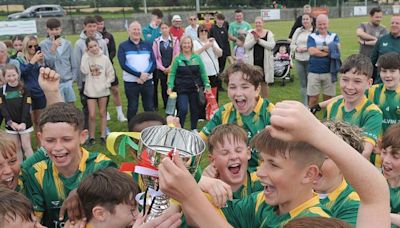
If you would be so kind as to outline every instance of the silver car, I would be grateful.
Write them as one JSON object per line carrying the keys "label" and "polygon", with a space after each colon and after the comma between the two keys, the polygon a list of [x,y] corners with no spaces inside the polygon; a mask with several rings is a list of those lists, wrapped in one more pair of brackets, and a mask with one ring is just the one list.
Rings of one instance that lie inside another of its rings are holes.
{"label": "silver car", "polygon": [[23,18],[52,17],[61,17],[66,15],[66,11],[59,5],[52,5],[48,4],[50,5],[35,5],[30,7],[26,9],[22,12],[8,15],[8,20],[13,20]]}

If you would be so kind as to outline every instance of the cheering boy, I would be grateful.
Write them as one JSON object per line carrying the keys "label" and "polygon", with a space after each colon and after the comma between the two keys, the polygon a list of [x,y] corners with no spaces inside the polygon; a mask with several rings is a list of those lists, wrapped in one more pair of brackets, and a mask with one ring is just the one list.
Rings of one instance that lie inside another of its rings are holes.
{"label": "cheering boy", "polygon": [[83,113],[71,104],[61,103],[55,103],[44,110],[41,115],[39,122],[38,136],[47,152],[49,159],[36,163],[27,172],[27,195],[33,203],[36,216],[42,219],[42,224],[48,227],[62,227],[65,222],[59,220],[59,211],[63,202],[71,191],[77,188],[82,179],[94,171],[111,166],[116,166],[113,162],[103,154],[89,152],[79,146],[85,142],[87,131],[83,129],[84,122]]}
{"label": "cheering boy", "polygon": [[[360,154],[321,124],[301,103],[293,101],[285,101],[277,104],[271,114],[271,126],[267,130],[275,140],[280,140],[276,146],[281,147],[285,145],[292,145],[285,151],[275,150],[275,157],[269,151],[259,150],[264,160],[257,173],[265,188],[253,204],[252,209],[247,211],[240,211],[233,220],[240,221],[258,223],[262,220],[263,224],[258,224],[266,227],[271,226],[280,220],[280,225],[295,217],[302,216],[312,208],[313,213],[320,210],[314,202],[312,192],[306,194],[311,195],[310,204],[292,205],[294,197],[305,198],[299,190],[307,190],[308,182],[314,179],[315,171],[319,171],[316,165],[306,161],[309,154],[315,153],[304,149],[308,147],[315,148],[331,158],[342,172],[345,177],[358,193],[361,198],[356,227],[388,227],[390,223],[389,212],[389,195],[386,183],[380,172],[368,163]],[[161,190],[181,203],[184,213],[192,219],[193,223],[199,226],[207,226],[230,227],[227,223],[218,215],[197,186],[182,162],[177,155],[171,159],[164,159],[159,167],[160,181]],[[288,169],[286,162],[296,166],[291,168],[298,171],[293,176],[282,170],[282,164]],[[261,209],[271,212],[270,217],[262,216],[256,217],[256,211]],[[243,203],[237,201],[230,204],[234,210]],[[286,196],[285,192],[280,191],[291,186],[291,193]],[[301,205],[305,206],[286,214],[284,212]],[[304,150],[306,157],[301,153],[291,152]],[[301,166],[301,161],[312,164]],[[263,132],[262,135],[269,136],[268,132]],[[269,169],[274,171],[268,173]]]}

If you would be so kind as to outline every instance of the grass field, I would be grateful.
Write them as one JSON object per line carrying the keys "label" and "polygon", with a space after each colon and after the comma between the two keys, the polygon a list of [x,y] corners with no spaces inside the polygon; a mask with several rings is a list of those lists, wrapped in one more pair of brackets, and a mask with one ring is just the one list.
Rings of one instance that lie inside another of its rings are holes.
{"label": "grass field", "polygon": [[[339,35],[341,43],[342,59],[344,59],[351,54],[357,53],[359,47],[356,39],[355,32],[356,29],[359,24],[368,20],[368,17],[354,17],[352,18],[348,18],[332,19],[330,22],[330,31],[337,33]],[[295,79],[293,83],[289,82],[283,87],[278,83],[270,87],[270,96],[269,100],[274,103],[283,100],[291,99],[292,100],[300,100],[300,85],[294,68],[291,74],[295,76]],[[293,22],[291,21],[275,21],[273,22],[266,22],[265,27],[272,31],[275,35],[275,40],[286,38]],[[112,120],[108,122],[108,127],[113,131],[127,131],[127,123],[121,123],[116,120],[116,114],[115,107],[112,101],[110,101],[109,110]],[[103,151],[118,162],[120,162],[124,159],[117,157],[113,157],[102,147],[98,143],[92,147],[87,148],[93,151]],[[127,39],[128,36],[126,32],[118,32],[113,34],[117,44]],[[123,84],[121,78],[120,80],[120,89],[124,112],[126,113],[127,102],[125,97]],[[220,94],[220,105],[227,103],[229,101],[225,92]],[[115,67],[119,77],[121,77],[121,70],[116,59],[115,61]],[[66,37],[73,43],[78,39],[78,35],[75,35]],[[383,21],[383,25],[389,26],[389,16],[386,16]],[[202,162],[203,167],[206,163],[206,156],[204,156]],[[133,158],[130,156],[124,160],[130,161]],[[160,109],[159,113],[165,115],[163,109]],[[199,123],[199,130],[205,123]],[[78,101],[75,103],[80,107],[80,102]],[[186,126],[189,126],[188,117]],[[142,110],[141,106],[139,110]]]}

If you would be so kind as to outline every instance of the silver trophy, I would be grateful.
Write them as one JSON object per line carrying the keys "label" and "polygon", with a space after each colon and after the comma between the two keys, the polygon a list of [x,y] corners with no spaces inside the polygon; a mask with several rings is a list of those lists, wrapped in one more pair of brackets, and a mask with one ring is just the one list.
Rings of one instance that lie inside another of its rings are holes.
{"label": "silver trophy", "polygon": [[[152,220],[162,214],[169,206],[169,197],[160,191],[159,190],[159,186],[158,177],[156,169],[150,170],[150,172],[141,172],[140,164],[146,164],[151,167],[157,168],[163,158],[171,156],[175,151],[177,151],[191,174],[195,173],[199,164],[202,154],[206,148],[204,141],[196,134],[184,129],[170,127],[165,125],[161,126],[155,126],[144,129],[141,133],[139,148],[137,156],[139,166],[136,165],[135,172],[139,172],[147,191],[144,194],[144,202],[145,200],[143,211],[149,211],[147,216],[146,221]],[[147,209],[145,204],[150,204],[150,205]],[[151,194],[151,198],[147,196]]]}

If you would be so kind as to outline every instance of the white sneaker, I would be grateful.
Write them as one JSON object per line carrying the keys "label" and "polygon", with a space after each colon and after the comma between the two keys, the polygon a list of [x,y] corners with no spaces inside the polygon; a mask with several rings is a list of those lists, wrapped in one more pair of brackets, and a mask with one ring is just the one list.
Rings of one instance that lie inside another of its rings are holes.
{"label": "white sneaker", "polygon": [[122,114],[118,114],[117,118],[119,122],[123,122],[127,121],[127,118],[121,113]]}
{"label": "white sneaker", "polygon": [[200,134],[199,133],[197,129],[194,129],[190,131],[194,133],[196,134]]}
{"label": "white sneaker", "polygon": [[107,110],[107,118],[106,116],[107,121],[111,120],[111,118],[109,112]]}
{"label": "white sneaker", "polygon": [[107,126],[105,130],[106,136],[107,136],[112,132],[110,130]]}

